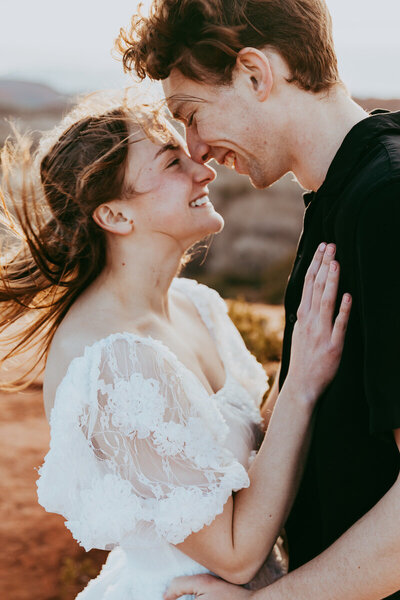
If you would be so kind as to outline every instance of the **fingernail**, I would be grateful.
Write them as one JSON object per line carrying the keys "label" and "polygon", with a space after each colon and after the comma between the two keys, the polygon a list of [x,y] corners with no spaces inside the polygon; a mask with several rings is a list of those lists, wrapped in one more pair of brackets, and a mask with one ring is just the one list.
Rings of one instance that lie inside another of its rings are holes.
{"label": "fingernail", "polygon": [[329,246],[328,244],[327,251],[328,255],[333,255],[335,251],[335,246],[331,244]]}
{"label": "fingernail", "polygon": [[344,300],[346,303],[350,303],[351,301],[351,295],[346,293],[344,296]]}
{"label": "fingernail", "polygon": [[326,243],[321,243],[319,247],[319,251],[324,252],[326,248]]}
{"label": "fingernail", "polygon": [[335,261],[331,261],[329,269],[333,272],[336,271],[338,266],[336,262]]}

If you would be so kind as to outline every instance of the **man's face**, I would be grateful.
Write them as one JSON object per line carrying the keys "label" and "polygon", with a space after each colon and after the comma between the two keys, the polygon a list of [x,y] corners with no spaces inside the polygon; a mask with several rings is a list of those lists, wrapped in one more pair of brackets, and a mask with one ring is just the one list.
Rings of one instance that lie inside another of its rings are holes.
{"label": "man's face", "polygon": [[181,74],[176,68],[167,79],[162,82],[169,109],[175,118],[185,124],[188,149],[193,159],[198,162],[205,162],[213,158],[220,164],[233,168],[239,173],[248,175],[255,188],[267,188],[287,172],[287,158],[279,142],[279,131],[271,118],[271,125],[267,124],[269,118],[263,104],[258,102],[244,78],[238,77],[229,85],[220,86],[192,81]]}

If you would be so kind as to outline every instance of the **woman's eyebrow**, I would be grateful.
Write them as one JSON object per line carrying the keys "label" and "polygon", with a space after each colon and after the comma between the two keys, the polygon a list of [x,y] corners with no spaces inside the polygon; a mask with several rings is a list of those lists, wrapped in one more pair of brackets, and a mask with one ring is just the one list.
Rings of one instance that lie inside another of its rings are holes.
{"label": "woman's eyebrow", "polygon": [[171,143],[171,142],[164,145],[159,149],[155,155],[155,159],[157,158],[167,151],[170,150],[176,151],[181,149],[181,146],[175,143]]}

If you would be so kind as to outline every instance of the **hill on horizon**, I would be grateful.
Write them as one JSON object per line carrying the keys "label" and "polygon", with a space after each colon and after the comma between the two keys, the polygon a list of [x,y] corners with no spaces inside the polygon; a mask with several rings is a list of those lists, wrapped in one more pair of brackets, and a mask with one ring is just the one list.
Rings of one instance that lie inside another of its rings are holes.
{"label": "hill on horizon", "polygon": [[64,110],[71,101],[70,97],[57,91],[49,85],[41,83],[20,80],[4,79],[0,79],[0,111],[3,113],[9,111],[20,113],[21,112],[34,112],[55,111]]}
{"label": "hill on horizon", "polygon": [[[50,85],[38,82],[0,78],[0,114],[16,112],[32,112],[37,113],[39,112],[64,110],[73,100],[75,96],[60,93]],[[374,108],[382,108],[390,110],[400,110],[400,98],[384,99],[377,97],[370,97],[368,98],[353,98],[366,110],[371,110]]]}

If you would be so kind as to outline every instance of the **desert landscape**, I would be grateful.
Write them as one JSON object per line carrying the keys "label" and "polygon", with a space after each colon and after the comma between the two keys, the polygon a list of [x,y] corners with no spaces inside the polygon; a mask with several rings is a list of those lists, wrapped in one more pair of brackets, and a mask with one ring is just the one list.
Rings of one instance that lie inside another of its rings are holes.
{"label": "desert landscape", "polygon": [[[302,223],[303,210],[302,191],[290,174],[267,190],[254,190],[245,178],[224,169],[218,169],[219,175],[212,189],[212,200],[227,222],[224,231],[213,239],[204,263],[205,250],[199,250],[198,257],[187,268],[185,274],[215,287],[227,300],[230,313],[247,344],[265,366],[272,382],[278,366],[284,319],[282,303],[287,278],[290,272]],[[36,488],[37,471],[49,447],[50,435],[42,404],[41,375],[26,391],[0,394],[0,474],[2,483],[0,496],[0,598],[7,600],[72,600],[91,578],[97,575],[107,556],[106,551],[94,550],[87,553],[74,540],[65,526],[62,516],[48,513],[37,503]],[[9,119],[16,119],[22,129],[38,131],[51,128],[70,105],[72,99],[40,84],[0,80],[0,147],[10,132]],[[377,107],[400,111],[400,100],[381,100],[375,98],[358,100],[368,111]],[[8,379],[7,373],[0,369],[0,380]],[[0,353],[5,350],[0,339]]]}

